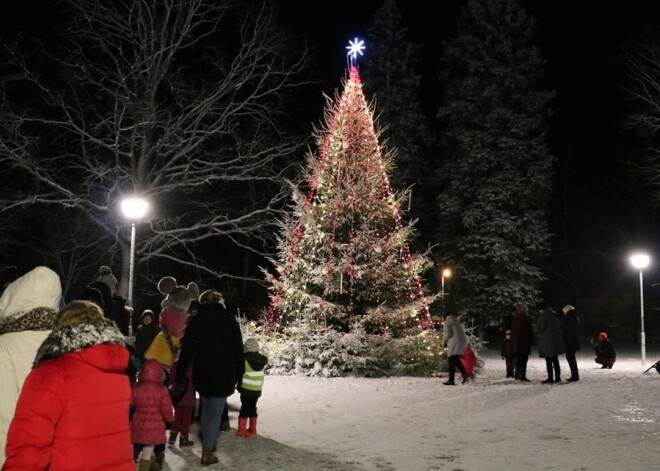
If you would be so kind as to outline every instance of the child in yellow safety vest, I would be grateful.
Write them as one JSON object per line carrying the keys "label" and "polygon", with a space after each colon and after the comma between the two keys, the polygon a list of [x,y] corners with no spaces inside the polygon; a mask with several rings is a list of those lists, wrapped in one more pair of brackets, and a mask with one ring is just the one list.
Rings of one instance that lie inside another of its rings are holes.
{"label": "child in yellow safety vest", "polygon": [[265,375],[264,371],[268,361],[267,357],[259,353],[259,344],[256,339],[250,338],[245,341],[244,345],[245,371],[239,389],[241,400],[241,406],[238,425],[237,436],[242,437],[254,437],[257,433],[257,403],[262,391]]}

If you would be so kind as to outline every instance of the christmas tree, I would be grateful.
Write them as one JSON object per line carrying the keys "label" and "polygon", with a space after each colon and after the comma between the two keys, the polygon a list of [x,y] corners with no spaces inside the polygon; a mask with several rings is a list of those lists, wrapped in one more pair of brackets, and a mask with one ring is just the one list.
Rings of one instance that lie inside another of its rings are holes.
{"label": "christmas tree", "polygon": [[308,157],[308,191],[306,196],[294,189],[295,212],[284,224],[284,235],[280,242],[280,259],[274,263],[279,273],[277,278],[271,277],[273,288],[266,326],[280,326],[296,320],[315,322],[320,329],[332,327],[348,332],[356,320],[363,320],[368,333],[403,337],[432,325],[419,274],[427,262],[425,257],[411,255],[407,243],[412,228],[402,224],[400,209],[405,195],[392,192],[388,176],[392,163],[392,153],[383,151],[374,126],[373,113],[364,96],[358,69],[351,65],[343,92],[334,103],[329,101],[324,129],[317,133],[319,153]]}

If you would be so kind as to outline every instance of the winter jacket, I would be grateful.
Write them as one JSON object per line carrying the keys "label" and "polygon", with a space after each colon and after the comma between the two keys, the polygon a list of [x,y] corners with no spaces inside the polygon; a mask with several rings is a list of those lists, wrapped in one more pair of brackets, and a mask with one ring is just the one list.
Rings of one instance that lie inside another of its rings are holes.
{"label": "winter jacket", "polygon": [[505,339],[502,345],[501,352],[501,356],[508,359],[513,357],[514,356],[512,340],[509,338],[510,339]]}
{"label": "winter jacket", "polygon": [[144,361],[144,355],[147,350],[154,340],[160,331],[160,329],[157,325],[153,324],[146,325],[142,324],[137,329],[135,337],[135,344],[136,354],[138,358],[142,361]]}
{"label": "winter jacket", "polygon": [[52,327],[53,317],[57,309],[61,295],[61,287],[58,275],[47,267],[38,267],[9,285],[2,295],[0,305],[0,368],[0,463],[4,462],[6,438],[24,382],[31,370],[37,350],[47,337]]}
{"label": "winter jacket", "polygon": [[463,327],[454,315],[450,315],[445,318],[443,330],[443,340],[447,349],[447,356],[463,355],[464,354],[468,344],[468,340]]}
{"label": "winter jacket", "polygon": [[191,318],[182,341],[182,347],[177,374],[181,375],[190,362],[194,363],[193,380],[195,388],[201,396],[222,397],[230,396],[241,381],[244,371],[244,358],[242,337],[239,325],[234,316],[228,313],[222,304],[216,303],[204,303],[199,306],[198,314]]}
{"label": "winter jacket", "polygon": [[174,422],[173,406],[167,388],[163,383],[163,370],[156,360],[146,360],[138,376],[138,382],[132,386],[132,403],[134,407],[134,412],[130,421],[131,439],[134,444],[151,445],[166,443],[165,422]]}
{"label": "winter jacket", "polygon": [[[188,381],[188,387],[185,394],[181,400],[173,405],[180,407],[194,407],[196,402],[196,398],[193,383],[193,365],[189,364],[185,372],[185,376]],[[170,384],[175,385],[179,383],[179,377],[177,373],[178,362],[175,362],[172,366],[170,370]]]}
{"label": "winter jacket", "polygon": [[616,353],[614,348],[609,340],[610,339],[605,339],[594,344],[594,351],[598,357],[611,358],[616,358]]}
{"label": "winter jacket", "polygon": [[563,339],[560,324],[560,320],[557,314],[551,308],[545,308],[541,313],[536,324],[537,344],[540,357],[547,358],[557,357],[564,352]]}
{"label": "winter jacket", "polygon": [[571,308],[564,316],[561,322],[561,329],[563,337],[565,352],[575,352],[580,350],[579,327],[579,320],[575,310]]}
{"label": "winter jacket", "polygon": [[265,377],[265,368],[268,362],[268,358],[259,352],[245,352],[245,372],[238,390],[243,395],[251,397],[260,397],[263,388],[263,384]]}
{"label": "winter jacket", "polygon": [[532,345],[534,345],[534,334],[532,322],[530,316],[525,311],[519,310],[513,316],[511,328],[511,336],[514,354],[530,354]]}
{"label": "winter jacket", "polygon": [[124,371],[128,363],[129,354],[124,345],[124,338],[112,322],[105,319],[101,324],[85,324],[64,327],[52,331],[38,350],[34,367],[25,381],[9,431],[6,451],[8,455],[2,471],[17,470],[81,470],[135,471],[131,445],[128,418],[130,399],[130,385]]}

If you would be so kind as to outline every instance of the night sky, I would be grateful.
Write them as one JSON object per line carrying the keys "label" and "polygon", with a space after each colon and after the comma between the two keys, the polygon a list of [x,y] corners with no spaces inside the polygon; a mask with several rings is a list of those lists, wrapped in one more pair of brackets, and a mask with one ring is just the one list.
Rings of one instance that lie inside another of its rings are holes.
{"label": "night sky", "polygon": [[[625,68],[620,56],[622,47],[629,44],[639,33],[658,23],[660,17],[653,6],[656,2],[527,0],[521,3],[536,20],[537,43],[546,62],[545,88],[556,93],[552,105],[554,115],[549,123],[548,146],[556,159],[554,192],[548,212],[551,231],[556,234],[563,223],[568,224],[570,248],[591,275],[582,281],[581,297],[596,297],[635,290],[637,278],[626,259],[632,248],[641,247],[652,253],[660,266],[658,210],[654,205],[651,191],[635,171],[633,164],[643,151],[640,140],[623,127],[630,105],[622,88],[625,83]],[[300,102],[293,117],[302,133],[321,121],[324,104],[323,93],[332,95],[340,85],[346,65],[345,48],[348,40],[356,36],[364,37],[374,14],[382,4],[382,0],[334,1],[284,0],[278,2],[286,25],[298,40],[307,44],[311,51],[311,73],[316,83],[300,91]],[[423,44],[422,63],[423,86],[420,92],[425,111],[430,119],[434,119],[440,102],[439,65],[443,41],[455,32],[455,17],[463,2],[458,0],[412,0],[399,3],[411,41]],[[13,0],[3,3],[4,11],[0,23],[5,38],[19,31],[33,33],[50,20],[42,2]],[[548,280],[543,289],[547,297],[560,297],[569,290],[554,272],[565,261],[555,252],[546,265]],[[652,266],[648,271],[649,284],[660,280],[660,271]],[[567,183],[566,192],[561,191],[563,182]]]}

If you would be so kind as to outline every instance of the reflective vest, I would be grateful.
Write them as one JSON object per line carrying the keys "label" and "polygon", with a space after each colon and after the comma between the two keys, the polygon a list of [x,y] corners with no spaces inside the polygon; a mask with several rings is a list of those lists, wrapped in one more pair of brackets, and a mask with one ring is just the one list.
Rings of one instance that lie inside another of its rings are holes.
{"label": "reflective vest", "polygon": [[245,372],[242,379],[241,386],[242,389],[253,391],[262,391],[265,375],[264,371],[265,367],[258,371],[253,370],[248,361],[245,361]]}

